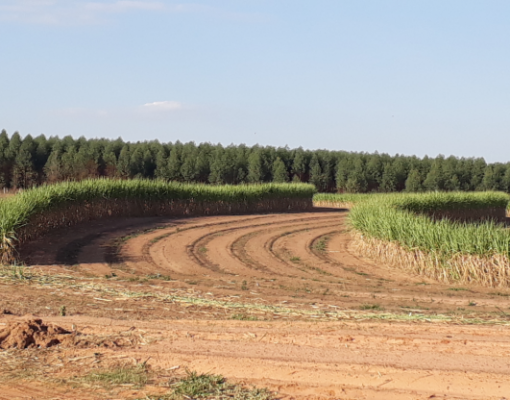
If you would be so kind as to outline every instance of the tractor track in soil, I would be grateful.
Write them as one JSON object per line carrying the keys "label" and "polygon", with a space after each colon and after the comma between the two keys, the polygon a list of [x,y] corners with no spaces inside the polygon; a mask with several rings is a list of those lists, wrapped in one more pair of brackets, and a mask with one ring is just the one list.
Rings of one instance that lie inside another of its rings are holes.
{"label": "tractor track in soil", "polygon": [[[86,333],[107,335],[132,330],[142,334],[146,345],[104,350],[103,359],[120,356],[138,360],[148,360],[152,368],[167,369],[177,365],[204,372],[220,373],[233,380],[277,390],[282,398],[311,399],[497,399],[510,398],[510,333],[509,291],[468,286],[460,287],[442,284],[420,276],[412,276],[358,256],[353,250],[345,220],[346,211],[317,211],[308,213],[202,217],[175,219],[147,218],[98,221],[55,232],[26,246],[22,253],[33,269],[48,274],[73,276],[73,285],[56,287],[0,280],[0,310],[8,310],[15,315],[0,316],[0,324],[25,318],[23,314],[31,313],[67,328],[73,324]],[[106,395],[44,383],[2,380],[0,366],[0,399],[113,398]],[[63,370],[71,374],[83,368],[72,361],[93,353],[95,349],[63,349],[59,354]],[[425,318],[412,320],[411,315],[447,315],[452,322],[427,322]],[[117,398],[135,398],[141,394],[124,390]],[[57,311],[63,303],[70,314],[62,318]],[[332,310],[347,313],[345,318],[331,314]],[[465,326],[463,319],[481,322]],[[491,325],[482,325],[487,320],[498,320]]]}

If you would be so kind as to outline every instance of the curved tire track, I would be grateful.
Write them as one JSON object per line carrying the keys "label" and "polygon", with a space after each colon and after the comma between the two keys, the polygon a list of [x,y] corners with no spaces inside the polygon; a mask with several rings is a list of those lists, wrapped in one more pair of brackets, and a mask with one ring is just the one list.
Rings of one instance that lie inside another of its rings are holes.
{"label": "curved tire track", "polygon": [[[200,372],[214,372],[260,386],[269,386],[287,396],[302,399],[348,398],[353,399],[375,398],[389,400],[434,398],[496,400],[510,394],[509,373],[510,344],[507,326],[491,327],[401,323],[336,321],[332,322],[263,320],[259,321],[237,321],[219,320],[191,321],[174,319],[170,325],[162,312],[159,320],[146,321],[109,319],[107,327],[104,321],[85,316],[52,317],[62,323],[75,323],[97,333],[116,325],[120,330],[143,329],[144,336],[155,337],[145,348],[118,350],[135,359],[149,359],[154,366],[168,369],[176,365],[185,365]],[[101,276],[110,268],[104,259],[104,243],[121,239],[119,258],[134,275],[170,274],[174,281],[165,283],[169,289],[193,283],[189,290],[224,297],[231,295],[246,303],[259,299],[269,304],[285,303],[287,308],[326,310],[330,307],[353,309],[376,306],[389,311],[440,313],[447,311],[455,314],[460,307],[467,315],[466,303],[476,300],[473,315],[507,307],[506,297],[496,298],[484,289],[472,289],[464,293],[439,284],[421,285],[423,278],[412,277],[358,257],[349,250],[350,236],[343,228],[345,213],[318,213],[214,217],[165,220],[124,220],[115,225],[91,225],[49,238],[33,251],[55,249],[56,260],[68,259]],[[328,236],[325,251],[318,251],[315,245]],[[144,309],[145,301],[127,303],[130,307]],[[55,260],[50,257],[34,254],[36,259]],[[15,393],[4,385],[1,393]]]}

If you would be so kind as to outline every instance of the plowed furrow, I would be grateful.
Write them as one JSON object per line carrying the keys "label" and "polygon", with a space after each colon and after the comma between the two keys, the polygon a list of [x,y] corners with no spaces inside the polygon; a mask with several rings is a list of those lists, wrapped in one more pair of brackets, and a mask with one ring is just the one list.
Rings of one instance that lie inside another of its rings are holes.
{"label": "plowed furrow", "polygon": [[[222,271],[216,264],[208,262],[204,262],[201,256],[197,255],[198,251],[194,251],[200,241],[205,237],[216,236],[224,232],[242,229],[253,229],[253,227],[270,225],[274,222],[274,217],[269,215],[255,218],[224,217],[224,219],[219,218],[216,223],[202,225],[198,225],[187,227],[182,227],[173,232],[167,233],[165,237],[153,244],[149,243],[149,248],[147,252],[150,262],[156,265],[160,268],[168,272],[174,272],[186,275],[204,275],[218,276],[222,275]],[[290,214],[283,217],[283,221],[290,221],[301,220],[312,217],[303,217]]]}
{"label": "plowed furrow", "polygon": [[215,268],[211,269],[206,266],[200,264],[199,260],[191,253],[190,247],[201,237],[208,234],[212,231],[215,232],[222,229],[226,226],[242,226],[246,224],[252,224],[258,221],[267,219],[267,216],[258,216],[244,219],[240,222],[238,218],[232,217],[216,217],[214,221],[200,224],[193,224],[194,221],[166,232],[162,232],[152,237],[141,238],[143,242],[142,250],[145,262],[152,265],[162,272],[177,272],[185,275],[206,274],[217,272]]}
{"label": "plowed furrow", "polygon": [[[276,266],[273,262],[269,263],[261,261],[260,254],[252,255],[247,249],[251,240],[258,240],[259,236],[273,235],[274,232],[283,231],[283,233],[278,233],[274,236],[271,236],[264,244],[263,249],[271,255],[273,255],[269,244],[277,238],[283,235],[287,235],[293,232],[312,229],[311,224],[308,222],[293,225],[273,226],[269,229],[263,229],[247,233],[232,241],[228,247],[228,254],[232,257],[236,258],[239,262],[256,270],[263,272],[265,277],[272,275],[277,276],[285,276],[289,275],[295,277],[298,272],[294,266],[279,259],[274,261],[281,261],[283,264]],[[316,224],[317,220],[312,223]],[[284,269],[281,268],[285,265]]]}
{"label": "plowed furrow", "polygon": [[[274,229],[288,229],[295,226],[308,225],[312,220],[315,222],[316,218],[299,218],[286,221],[284,226],[275,226],[274,222],[270,222],[254,224],[247,226],[240,226],[215,230],[198,238],[188,246],[188,253],[196,262],[213,270],[222,270],[227,273],[249,276],[262,276],[261,271],[267,274],[270,270],[266,266],[252,262],[248,259],[241,259],[235,256],[231,250],[238,237],[253,237],[264,231],[264,227],[270,226]],[[257,270],[260,272],[253,271],[253,269]],[[242,233],[248,231],[248,233]]]}
{"label": "plowed furrow", "polygon": [[324,225],[330,226],[335,223],[329,219],[325,221],[315,221],[304,227],[300,227],[297,229],[292,229],[292,227],[282,226],[274,226],[269,229],[262,230],[255,235],[250,236],[244,243],[244,247],[238,250],[238,254],[243,261],[262,266],[269,269],[274,273],[290,277],[294,279],[310,278],[310,273],[305,269],[299,269],[297,265],[290,263],[274,254],[272,250],[272,243],[280,237],[283,237],[294,233],[317,229]]}
{"label": "plowed furrow", "polygon": [[269,251],[285,263],[301,267],[314,275],[317,279],[331,281],[332,278],[340,278],[343,283],[348,278],[344,278],[343,270],[310,256],[309,248],[310,244],[315,239],[309,239],[324,236],[324,232],[331,233],[331,227],[338,228],[339,223],[334,224],[329,224],[321,226],[316,226],[311,229],[301,230],[291,232],[287,235],[272,238],[267,244],[268,251]]}

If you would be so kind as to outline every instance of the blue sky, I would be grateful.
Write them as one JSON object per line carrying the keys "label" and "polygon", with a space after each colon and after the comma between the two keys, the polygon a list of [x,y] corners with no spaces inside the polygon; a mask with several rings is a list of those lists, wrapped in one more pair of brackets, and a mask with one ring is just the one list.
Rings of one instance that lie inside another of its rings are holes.
{"label": "blue sky", "polygon": [[238,143],[356,151],[427,155],[483,156],[487,161],[509,161],[510,101],[510,1],[432,0],[333,0],[329,1],[271,0],[162,1],[0,0],[0,126],[10,133],[85,136],[145,140]]}

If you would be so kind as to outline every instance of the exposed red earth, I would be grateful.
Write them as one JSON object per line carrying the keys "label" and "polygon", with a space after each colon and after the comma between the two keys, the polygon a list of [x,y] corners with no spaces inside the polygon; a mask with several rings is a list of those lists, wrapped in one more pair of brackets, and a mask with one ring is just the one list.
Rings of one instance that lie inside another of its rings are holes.
{"label": "exposed red earth", "polygon": [[[24,247],[22,255],[29,268],[7,270],[0,279],[0,335],[22,321],[41,319],[44,325],[64,328],[66,339],[53,346],[0,349],[0,399],[138,399],[170,393],[166,381],[187,369],[224,375],[229,381],[268,388],[284,399],[510,399],[510,291],[467,286],[450,286],[388,268],[374,260],[360,258],[353,248],[343,210],[320,209],[316,212],[172,219],[148,218],[97,221],[54,232]],[[105,388],[82,381],[85,374],[119,365],[133,365],[145,362],[154,372],[146,387],[118,386]]]}

